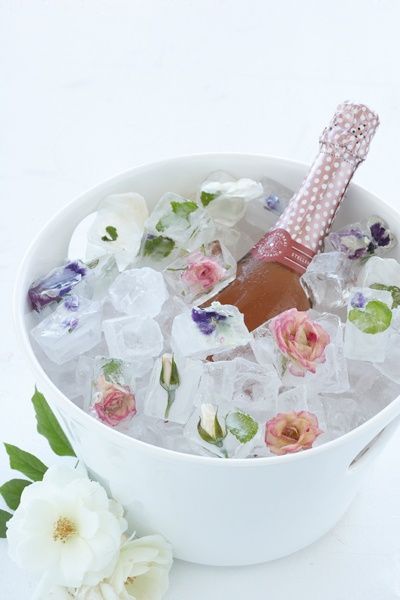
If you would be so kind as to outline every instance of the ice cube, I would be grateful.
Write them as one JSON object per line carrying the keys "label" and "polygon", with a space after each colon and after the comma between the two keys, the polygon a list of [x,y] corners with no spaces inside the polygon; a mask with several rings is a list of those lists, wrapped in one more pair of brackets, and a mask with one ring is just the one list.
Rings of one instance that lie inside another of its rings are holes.
{"label": "ice cube", "polygon": [[108,196],[100,203],[95,220],[88,233],[88,243],[87,258],[91,259],[105,253],[114,255],[119,270],[123,270],[132,263],[139,250],[144,228],[144,223],[148,215],[147,205],[143,197],[136,193],[122,193]]}
{"label": "ice cube", "polygon": [[101,338],[101,320],[102,316],[100,303],[91,301],[75,295],[70,295],[65,297],[63,301],[51,315],[39,323],[30,333],[48,357],[54,362],[60,365],[69,361],[97,345]]}
{"label": "ice cube", "polygon": [[232,227],[244,216],[246,209],[246,204],[252,200],[263,195],[263,188],[261,184],[248,178],[236,179],[227,173],[219,171],[211,174],[202,184],[199,191],[199,203],[205,207],[216,223],[221,224],[227,227]]}
{"label": "ice cube", "polygon": [[28,294],[31,304],[35,311],[40,312],[46,306],[51,303],[60,301],[63,297],[71,292],[74,287],[82,281],[89,271],[88,267],[82,262],[78,260],[66,262],[63,266],[54,268],[44,276],[34,281],[28,290]]}
{"label": "ice cube", "polygon": [[277,399],[279,388],[281,384],[280,380],[274,367],[270,365],[263,367],[255,363],[239,357],[231,361],[233,366],[234,376],[233,394],[231,402],[237,407],[247,411],[256,411],[268,413],[273,412]]}
{"label": "ice cube", "polygon": [[375,289],[385,290],[391,292],[393,299],[393,308],[397,308],[400,304],[400,264],[397,260],[390,258],[385,259],[374,256],[367,261],[360,271],[357,282],[359,287],[371,287]]}
{"label": "ice cube", "polygon": [[88,391],[84,408],[104,423],[113,427],[126,428],[126,423],[131,420],[137,411],[135,395],[134,391],[135,387],[135,382],[130,365],[119,359],[104,357],[97,357],[91,360],[90,369],[88,373],[89,379]]}
{"label": "ice cube", "polygon": [[163,345],[163,337],[159,325],[152,318],[148,317],[141,318],[128,316],[103,321],[103,328],[110,356],[121,359],[134,364],[137,371],[137,377],[142,369],[145,372],[152,368],[153,363],[152,359],[161,353]]}
{"label": "ice cube", "polygon": [[210,242],[214,239],[215,231],[214,223],[205,210],[194,201],[189,200],[171,192],[167,192],[160,199],[153,210],[145,225],[146,232],[158,236],[163,236],[174,241],[178,247],[190,250],[198,248],[204,243]]}
{"label": "ice cube", "polygon": [[111,285],[119,273],[117,265],[114,257],[109,255],[105,255],[93,260],[87,264],[88,270],[88,274],[77,286],[74,291],[78,295],[86,297],[91,300],[103,302],[107,299],[110,285]]}
{"label": "ice cube", "polygon": [[114,308],[122,313],[134,316],[143,317],[154,317],[159,314],[164,303],[168,297],[168,291],[162,274],[154,269],[147,267],[128,270],[121,273],[115,280],[108,291]]}
{"label": "ice cube", "polygon": [[327,252],[315,255],[301,279],[302,284],[311,301],[313,308],[321,312],[331,312],[347,305],[350,290],[355,284],[359,268],[358,264],[348,259],[345,254],[338,252]]}
{"label": "ice cube", "polygon": [[343,253],[349,258],[353,260],[364,259],[374,255],[383,255],[396,245],[396,239],[390,230],[386,222],[379,216],[373,215],[363,222],[350,224],[338,231],[331,233],[327,239],[328,244],[335,250]]}
{"label": "ice cube", "polygon": [[218,406],[231,403],[233,395],[235,374],[234,363],[232,360],[215,362],[209,361],[204,362],[200,382],[197,393],[194,399],[194,404],[197,406],[209,402]]}
{"label": "ice cube", "polygon": [[162,332],[163,332],[165,349],[168,350],[171,348],[171,333],[173,321],[177,315],[181,314],[186,311],[190,312],[187,304],[179,297],[170,295],[164,304],[160,313],[156,318],[156,320],[160,327]]}
{"label": "ice cube", "polygon": [[381,363],[374,364],[377,370],[385,376],[394,382],[400,384],[400,332],[392,328],[390,332],[388,341],[386,345],[386,349],[384,359]]}
{"label": "ice cube", "polygon": [[221,304],[214,301],[211,306],[205,309],[193,308],[191,312],[186,312],[175,317],[172,328],[172,347],[176,353],[195,358],[204,358],[212,354],[247,344],[252,338],[245,325],[243,316],[235,306]]}
{"label": "ice cube", "polygon": [[344,351],[346,358],[361,360],[379,363],[384,361],[386,350],[390,337],[390,328],[393,316],[392,307],[393,298],[390,292],[385,290],[378,290],[365,287],[361,288],[352,288],[348,308],[348,316],[345,329],[345,336]]}
{"label": "ice cube", "polygon": [[162,271],[172,262],[176,259],[179,254],[179,247],[173,238],[171,238],[164,235],[156,234],[146,231],[142,239],[140,250],[137,258],[135,262],[135,266],[142,267],[148,266],[160,271]]}
{"label": "ice cube", "polygon": [[247,204],[245,216],[246,221],[263,232],[268,231],[275,223],[278,217],[285,209],[289,201],[293,195],[293,191],[273,180],[266,177],[260,180],[263,190],[263,194],[254,199]]}
{"label": "ice cube", "polygon": [[164,274],[167,281],[176,295],[182,298],[189,304],[202,304],[225,287],[236,277],[236,262],[228,250],[216,239],[209,244],[203,246],[195,252],[189,253],[184,253],[165,270]]}
{"label": "ice cube", "polygon": [[201,362],[183,358],[169,354],[165,354],[157,359],[154,365],[147,391],[144,408],[144,412],[149,416],[159,419],[171,421],[182,424],[186,423],[194,409],[193,399],[197,391],[202,370]]}
{"label": "ice cube", "polygon": [[258,421],[255,414],[250,414],[231,405],[217,405],[209,403],[203,403],[198,407],[189,420],[184,430],[184,434],[192,443],[196,444],[213,456],[224,458],[245,458],[251,455],[256,447],[262,446],[263,440],[263,423]]}

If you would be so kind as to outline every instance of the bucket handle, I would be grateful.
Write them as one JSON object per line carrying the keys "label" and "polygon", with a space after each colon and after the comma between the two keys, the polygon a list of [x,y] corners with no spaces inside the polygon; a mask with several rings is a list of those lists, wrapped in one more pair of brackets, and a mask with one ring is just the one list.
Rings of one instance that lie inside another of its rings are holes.
{"label": "bucket handle", "polygon": [[400,414],[395,419],[381,429],[356,455],[351,461],[348,467],[349,472],[353,472],[364,466],[368,463],[372,462],[393,435],[400,423]]}

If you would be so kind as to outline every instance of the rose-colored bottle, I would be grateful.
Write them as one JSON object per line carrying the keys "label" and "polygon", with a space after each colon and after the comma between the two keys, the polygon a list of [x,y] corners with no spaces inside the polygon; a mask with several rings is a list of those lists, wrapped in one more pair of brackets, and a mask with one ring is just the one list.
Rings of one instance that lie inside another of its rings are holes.
{"label": "rose-colored bottle", "polygon": [[328,233],[335,215],[357,166],[364,160],[368,152],[370,142],[379,123],[378,116],[365,106],[346,102],[339,106],[330,124],[325,128],[320,139],[320,151],[303,183],[273,228],[239,261],[236,279],[211,300],[236,305],[243,314],[249,331],[253,330],[270,318],[289,308],[295,307],[299,310],[308,310],[310,304],[299,280],[314,255],[322,249],[324,238]]}

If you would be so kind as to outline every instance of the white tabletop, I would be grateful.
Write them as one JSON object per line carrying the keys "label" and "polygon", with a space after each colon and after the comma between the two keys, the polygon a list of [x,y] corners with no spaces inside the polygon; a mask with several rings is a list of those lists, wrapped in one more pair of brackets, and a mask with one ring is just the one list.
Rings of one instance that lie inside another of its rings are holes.
{"label": "white tabletop", "polygon": [[[275,154],[311,162],[320,130],[340,100],[349,99],[365,102],[380,112],[382,124],[366,164],[362,166],[355,179],[400,209],[397,138],[400,129],[399,4],[396,0],[338,0],[330,3],[317,0],[197,0],[31,0],[24,2],[0,1],[0,38],[3,52],[0,69],[1,208],[0,229],[1,325],[0,438],[35,452],[48,462],[52,460],[45,441],[37,437],[29,400],[35,382],[16,345],[11,316],[11,297],[16,268],[31,237],[59,207],[92,185],[137,164],[181,154],[214,151],[235,151]],[[352,507],[335,529],[311,547],[288,558],[255,567],[229,569],[200,567],[177,562],[173,569],[168,600],[287,600],[391,600],[400,597],[400,438],[399,434],[380,455]],[[13,565],[7,556],[6,542],[0,541],[0,597],[9,600],[28,600],[35,582]],[[4,451],[0,453],[0,481],[9,475]]]}

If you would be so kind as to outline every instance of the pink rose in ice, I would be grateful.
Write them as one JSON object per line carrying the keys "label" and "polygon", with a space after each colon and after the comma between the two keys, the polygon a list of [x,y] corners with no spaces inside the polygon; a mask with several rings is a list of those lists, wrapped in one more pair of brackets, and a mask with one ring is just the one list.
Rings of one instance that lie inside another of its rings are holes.
{"label": "pink rose in ice", "polygon": [[270,448],[271,452],[277,455],[283,455],[289,453],[294,453],[302,450],[311,448],[315,440],[322,432],[318,426],[318,418],[313,414],[305,410],[300,412],[296,412],[280,413],[266,423],[265,440],[266,445]]}
{"label": "pink rose in ice", "polygon": [[325,362],[325,348],[330,342],[330,336],[321,325],[309,319],[306,312],[301,312],[294,308],[281,313],[270,321],[269,328],[281,353],[290,361],[288,367],[291,373],[298,376],[304,376],[307,371],[315,374],[317,364]]}
{"label": "pink rose in ice", "polygon": [[226,271],[217,261],[205,256],[198,251],[189,258],[189,263],[182,275],[182,280],[189,286],[194,286],[199,285],[202,289],[206,290],[211,288],[225,277]]}
{"label": "pink rose in ice", "polygon": [[105,377],[101,377],[98,383],[98,388],[100,392],[99,396],[99,400],[94,403],[94,408],[99,419],[108,425],[115,426],[129,417],[136,415],[136,404],[135,397],[131,392],[129,388],[105,381]]}

